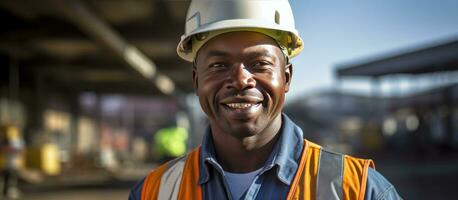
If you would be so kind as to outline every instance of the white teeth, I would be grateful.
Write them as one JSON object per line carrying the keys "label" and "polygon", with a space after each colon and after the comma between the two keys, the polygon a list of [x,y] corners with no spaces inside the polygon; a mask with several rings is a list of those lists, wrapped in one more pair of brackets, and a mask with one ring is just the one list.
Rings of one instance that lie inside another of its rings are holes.
{"label": "white teeth", "polygon": [[252,106],[256,104],[246,103],[230,103],[225,105],[229,106],[228,107],[236,109],[244,109]]}

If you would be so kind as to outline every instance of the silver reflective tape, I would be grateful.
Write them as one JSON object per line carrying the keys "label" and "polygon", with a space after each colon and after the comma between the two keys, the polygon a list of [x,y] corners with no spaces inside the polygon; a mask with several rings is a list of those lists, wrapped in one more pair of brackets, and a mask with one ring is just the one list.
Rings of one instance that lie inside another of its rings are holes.
{"label": "silver reflective tape", "polygon": [[161,180],[158,195],[158,200],[175,200],[177,199],[180,188],[181,180],[185,163],[186,161],[187,156],[186,156],[170,162],[170,168],[165,171],[161,178]]}
{"label": "silver reflective tape", "polygon": [[343,176],[343,155],[330,152],[325,150],[321,150],[320,155],[319,165],[317,179],[317,192],[316,192],[318,200],[342,200],[343,198],[342,184]]}

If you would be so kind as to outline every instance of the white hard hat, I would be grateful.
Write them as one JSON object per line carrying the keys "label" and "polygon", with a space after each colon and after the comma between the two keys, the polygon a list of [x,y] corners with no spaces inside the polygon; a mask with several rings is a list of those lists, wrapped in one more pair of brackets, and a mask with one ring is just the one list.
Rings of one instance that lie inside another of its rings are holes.
{"label": "white hard hat", "polygon": [[177,48],[178,55],[185,60],[193,62],[197,52],[203,44],[213,37],[223,33],[237,31],[253,31],[265,34],[273,38],[282,49],[286,56],[291,58],[299,54],[303,47],[303,42],[295,28],[294,18],[288,0],[192,0],[189,8],[187,14],[185,29],[185,34],[183,34]]}

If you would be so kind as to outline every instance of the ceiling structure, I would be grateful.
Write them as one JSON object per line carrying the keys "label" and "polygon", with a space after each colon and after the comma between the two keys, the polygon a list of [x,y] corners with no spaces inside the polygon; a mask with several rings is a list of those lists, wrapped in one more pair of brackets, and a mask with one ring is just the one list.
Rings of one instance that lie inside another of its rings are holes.
{"label": "ceiling structure", "polygon": [[347,64],[339,66],[336,72],[338,77],[355,76],[362,76],[377,77],[394,74],[420,74],[437,72],[458,70],[458,38],[453,38],[452,40],[444,41],[426,47],[395,54],[381,58],[354,64]]}
{"label": "ceiling structure", "polygon": [[103,93],[135,93],[161,95],[172,95],[178,93],[192,92],[191,69],[190,64],[180,59],[176,54],[175,50],[180,37],[183,32],[186,10],[189,4],[188,0],[171,1],[151,0],[46,0],[39,1],[31,0],[6,0],[0,2],[0,17],[2,24],[2,30],[0,34],[0,54],[11,63],[16,64],[19,68],[21,82],[28,82],[32,83],[37,79],[44,80],[51,85],[77,92],[92,91]]}

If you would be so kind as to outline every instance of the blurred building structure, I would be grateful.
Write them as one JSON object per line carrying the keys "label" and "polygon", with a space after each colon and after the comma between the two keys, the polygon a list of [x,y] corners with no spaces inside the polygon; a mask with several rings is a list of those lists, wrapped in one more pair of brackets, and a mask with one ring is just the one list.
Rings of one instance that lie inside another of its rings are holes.
{"label": "blurred building structure", "polygon": [[[46,0],[42,1],[24,0],[8,0],[0,2],[0,18],[2,25],[0,36],[0,123],[16,123],[23,132],[27,151],[32,151],[33,162],[26,158],[29,168],[38,168],[44,172],[42,162],[49,162],[53,160],[62,165],[62,174],[69,168],[75,167],[84,168],[115,168],[127,165],[132,166],[132,160],[143,161],[151,161],[150,153],[153,135],[157,130],[166,126],[179,118],[188,120],[190,125],[189,148],[195,147],[200,141],[204,122],[194,95],[188,95],[192,93],[191,68],[188,63],[179,59],[176,54],[176,46],[183,31],[186,10],[190,1],[118,0]],[[50,144],[55,145],[59,148],[44,148]]]}
{"label": "blurred building structure", "polygon": [[[325,91],[298,99],[289,103],[285,108],[285,112],[292,117],[304,131],[304,137],[336,151],[349,154],[353,154],[370,149],[374,151],[380,148],[381,142],[380,138],[382,134],[376,125],[381,121],[385,107],[384,100],[380,98],[344,93],[338,90]],[[371,141],[362,139],[370,139]]]}
{"label": "blurred building structure", "polygon": [[[377,59],[354,64],[340,66],[336,72],[338,78],[342,81],[356,77],[370,77],[373,88],[372,97],[384,98],[384,112],[380,113],[383,120],[379,122],[379,126],[387,139],[400,149],[416,149],[418,153],[430,153],[434,151],[448,152],[458,150],[458,128],[455,124],[458,116],[458,38],[453,38],[424,46],[419,49],[412,49]],[[390,84],[388,92],[382,90],[384,82]],[[402,88],[403,81],[407,83],[408,87]],[[391,140],[388,138],[397,138]]]}

